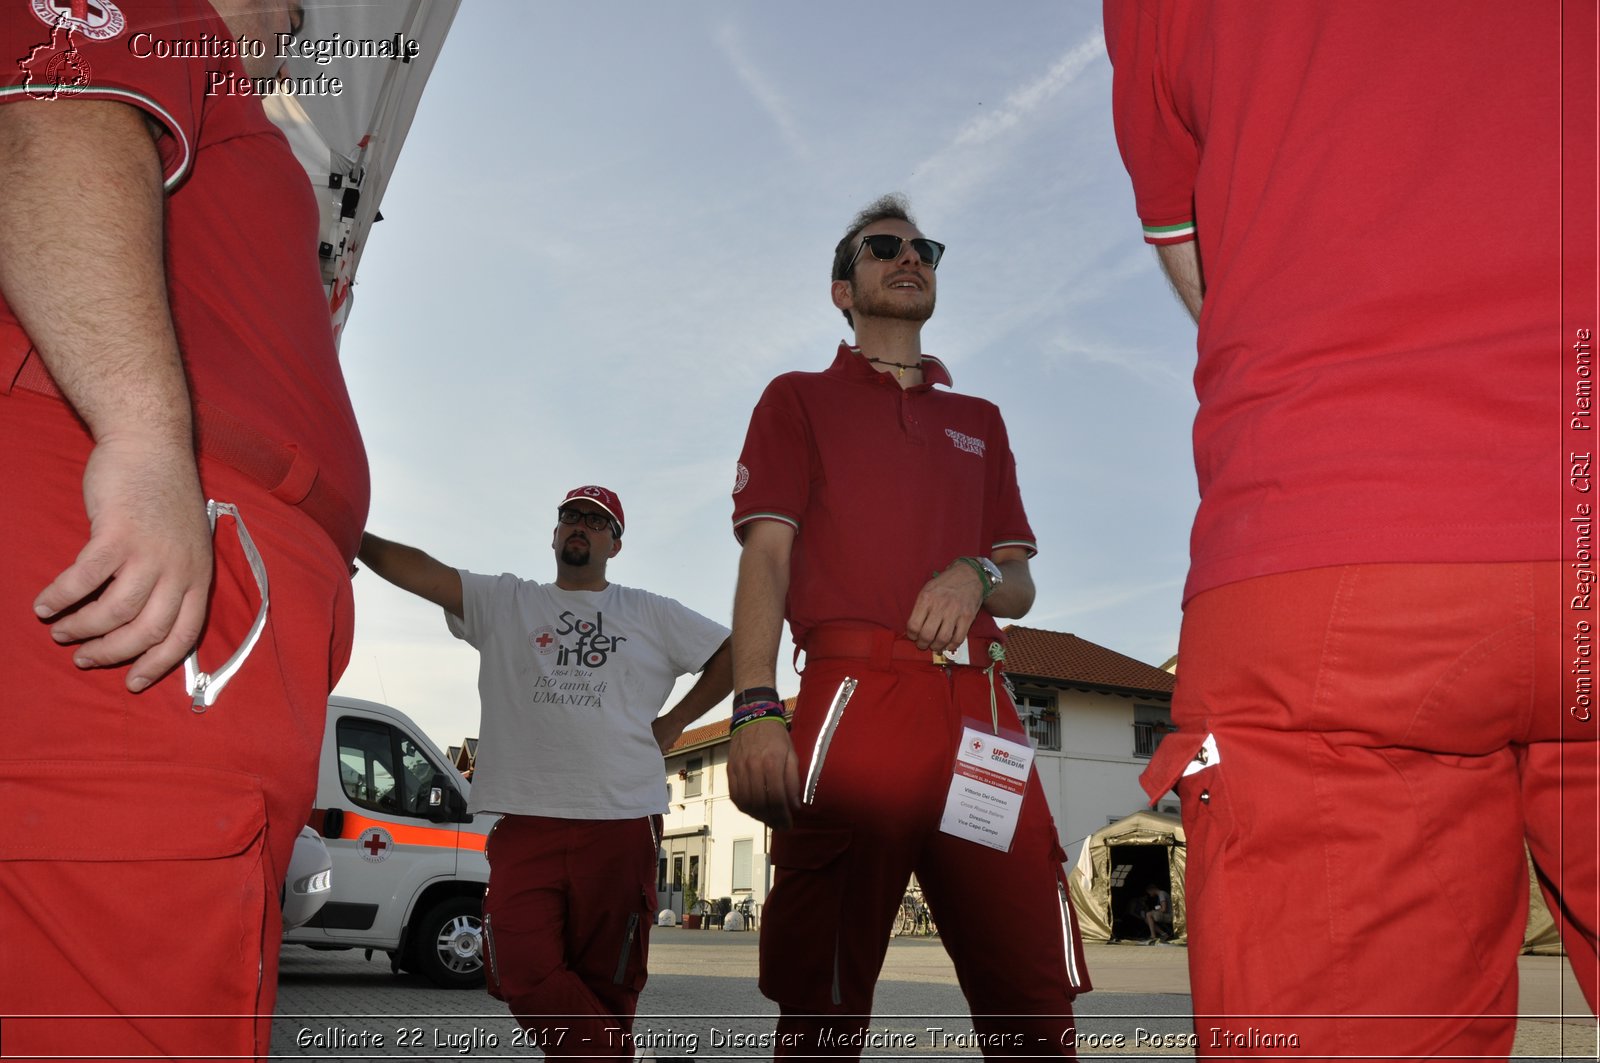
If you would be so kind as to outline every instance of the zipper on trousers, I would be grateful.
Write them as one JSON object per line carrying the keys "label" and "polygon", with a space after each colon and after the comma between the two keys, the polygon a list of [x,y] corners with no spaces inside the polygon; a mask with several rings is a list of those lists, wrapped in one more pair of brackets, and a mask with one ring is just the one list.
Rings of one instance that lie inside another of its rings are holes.
{"label": "zipper on trousers", "polygon": [[626,974],[632,944],[638,932],[640,916],[638,912],[630,913],[626,931],[613,979],[613,984],[622,985]]}
{"label": "zipper on trousers", "polygon": [[1068,983],[1074,990],[1082,988],[1079,959],[1076,950],[1072,928],[1072,919],[1069,894],[1065,883],[1058,872],[1056,883],[1060,910],[1064,959],[1067,967]]}
{"label": "zipper on trousers", "polygon": [[493,944],[492,926],[490,916],[485,914],[482,921],[482,934],[483,950],[489,966],[491,976],[496,989],[500,988],[500,982],[496,954]]}
{"label": "zipper on trousers", "polygon": [[822,768],[845,709],[858,684],[856,678],[846,677],[841,683],[834,699],[824,718],[813,747],[812,760],[802,791],[802,803],[808,806],[814,802]]}

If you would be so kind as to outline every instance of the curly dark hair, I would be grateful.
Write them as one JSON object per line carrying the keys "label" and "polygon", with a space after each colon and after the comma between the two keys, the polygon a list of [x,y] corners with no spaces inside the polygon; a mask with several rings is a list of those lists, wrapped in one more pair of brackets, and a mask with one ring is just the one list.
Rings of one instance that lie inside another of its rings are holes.
{"label": "curly dark hair", "polygon": [[[855,242],[865,228],[876,222],[888,219],[902,220],[912,225],[916,224],[910,213],[909,202],[902,193],[890,193],[879,197],[855,215],[846,233],[836,246],[832,264],[831,277],[833,281],[847,280],[843,273],[855,250]],[[853,327],[853,318],[848,310],[841,310],[848,323]]]}

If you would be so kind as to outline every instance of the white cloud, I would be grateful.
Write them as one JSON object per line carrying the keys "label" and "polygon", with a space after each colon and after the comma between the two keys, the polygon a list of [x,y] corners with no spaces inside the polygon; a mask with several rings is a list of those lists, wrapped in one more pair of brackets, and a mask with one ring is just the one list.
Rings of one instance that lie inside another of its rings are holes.
{"label": "white cloud", "polygon": [[1106,63],[1103,33],[1098,29],[1057,59],[1044,74],[1010,92],[999,106],[963,124],[945,145],[913,169],[923,187],[918,196],[938,203],[941,211],[952,211],[970,189],[982,184],[991,174],[1006,169],[1017,147],[1037,124],[1055,117],[1055,109],[1047,107],[1083,74],[1097,63]]}
{"label": "white cloud", "polygon": [[811,152],[792,114],[788,101],[757,65],[737,28],[730,23],[725,23],[714,32],[713,40],[728,61],[737,77],[772,121],[790,151],[799,159],[809,159]]}
{"label": "white cloud", "polygon": [[1170,389],[1185,397],[1190,393],[1192,364],[1179,364],[1170,357],[1170,353],[1106,343],[1099,343],[1076,336],[1056,338],[1047,349],[1049,356],[1060,362],[1077,362],[1111,367],[1131,375],[1143,383]]}
{"label": "white cloud", "polygon": [[1032,117],[1095,62],[1105,56],[1103,33],[1097,31],[1058,59],[1044,75],[1012,92],[999,107],[965,124],[952,139],[947,151],[962,150],[987,145]]}

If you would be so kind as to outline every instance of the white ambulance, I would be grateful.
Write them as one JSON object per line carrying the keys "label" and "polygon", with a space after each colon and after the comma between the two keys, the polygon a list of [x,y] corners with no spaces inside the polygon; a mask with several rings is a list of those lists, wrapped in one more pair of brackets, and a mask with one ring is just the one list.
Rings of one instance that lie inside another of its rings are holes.
{"label": "white ambulance", "polygon": [[487,836],[498,816],[465,812],[470,784],[407,715],[387,705],[337,696],[330,699],[320,762],[317,800],[309,824],[320,832],[332,860],[332,889],[320,911],[304,925],[285,931],[284,942],[320,949],[358,948],[388,953],[393,971],[413,971],[446,988],[482,986],[481,908],[489,871],[484,852]]}

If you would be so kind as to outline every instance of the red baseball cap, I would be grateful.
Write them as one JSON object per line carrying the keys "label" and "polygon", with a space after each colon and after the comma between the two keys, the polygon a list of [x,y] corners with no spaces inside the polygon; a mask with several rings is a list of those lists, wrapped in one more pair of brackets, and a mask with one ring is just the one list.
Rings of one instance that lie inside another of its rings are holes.
{"label": "red baseball cap", "polygon": [[611,516],[617,524],[619,537],[625,525],[623,506],[615,493],[603,487],[592,485],[588,485],[575,488],[568,492],[557,510],[564,507],[567,503],[581,499],[591,501]]}

